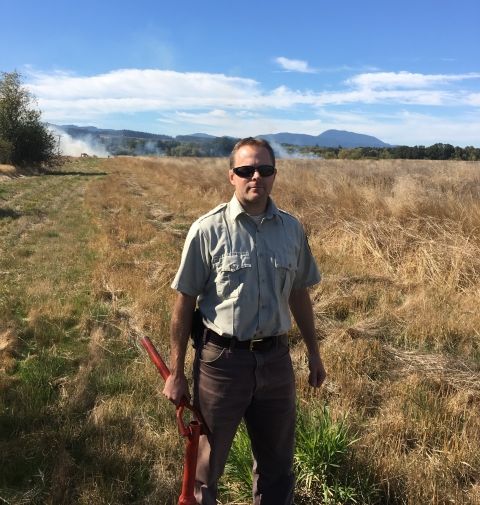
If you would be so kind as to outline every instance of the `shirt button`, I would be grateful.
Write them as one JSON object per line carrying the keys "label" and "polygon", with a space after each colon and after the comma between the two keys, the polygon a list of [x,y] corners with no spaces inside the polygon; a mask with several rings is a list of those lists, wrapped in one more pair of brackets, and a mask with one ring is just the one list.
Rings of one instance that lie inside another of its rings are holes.
{"label": "shirt button", "polygon": [[262,257],[263,257],[263,253],[260,253],[259,256]]}
{"label": "shirt button", "polygon": [[262,309],[266,309],[266,305],[262,305]]}
{"label": "shirt button", "polygon": [[263,331],[260,331],[259,334],[263,335]]}
{"label": "shirt button", "polygon": [[261,282],[264,283],[265,283],[265,279],[262,279]]}
{"label": "shirt button", "polygon": [[289,263],[288,267],[289,265],[289,268],[291,268],[291,264]]}

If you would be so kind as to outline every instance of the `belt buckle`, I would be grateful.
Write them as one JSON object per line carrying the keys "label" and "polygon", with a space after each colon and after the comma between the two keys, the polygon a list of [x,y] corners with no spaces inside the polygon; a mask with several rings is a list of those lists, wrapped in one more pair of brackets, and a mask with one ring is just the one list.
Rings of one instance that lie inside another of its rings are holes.
{"label": "belt buckle", "polygon": [[253,339],[250,341],[249,350],[249,351],[253,352],[253,344],[256,342],[260,342],[264,339]]}

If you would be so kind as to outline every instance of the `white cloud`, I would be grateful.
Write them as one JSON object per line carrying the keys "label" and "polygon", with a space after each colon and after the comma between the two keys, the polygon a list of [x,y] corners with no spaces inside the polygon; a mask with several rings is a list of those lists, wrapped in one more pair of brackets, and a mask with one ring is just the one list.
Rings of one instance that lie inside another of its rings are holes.
{"label": "white cloud", "polygon": [[[93,123],[99,126],[109,122],[110,127],[116,127],[110,120],[113,114],[130,115],[132,119],[120,126],[135,129],[136,116],[146,113],[157,113],[158,121],[169,125],[169,134],[187,133],[192,125],[203,125],[209,133],[235,135],[286,131],[315,134],[330,128],[343,129],[371,134],[391,143],[425,143],[435,141],[478,144],[478,126],[475,113],[480,104],[480,91],[471,84],[467,92],[459,84],[480,78],[480,73],[449,75],[440,74],[428,75],[405,72],[365,72],[352,77],[333,90],[299,91],[281,85],[272,89],[264,89],[257,80],[216,74],[155,70],[121,69],[104,74],[88,77],[74,75],[67,73],[31,73],[29,88],[37,96],[45,121]],[[419,111],[416,106],[431,107],[431,115],[407,116],[404,111],[414,114]],[[348,106],[359,110],[345,111]],[[456,113],[456,119],[448,118]]]}
{"label": "white cloud", "polygon": [[177,123],[176,131],[182,130],[185,133],[191,131],[192,127],[203,127],[204,132],[219,135],[228,135],[241,137],[254,134],[261,134],[276,133],[285,131],[300,132],[309,134],[317,135],[327,128],[323,127],[321,119],[305,120],[294,120],[283,118],[275,118],[265,114],[259,114],[244,116],[239,120],[239,115],[233,112],[228,112],[220,118],[215,116],[211,112],[191,113],[178,111],[166,115],[169,119]]}
{"label": "white cloud", "polygon": [[189,73],[161,70],[122,69],[91,77],[80,77],[64,73],[42,74],[32,74],[31,91],[38,97],[40,107],[50,120],[77,117],[82,118],[114,113],[132,114],[137,112],[170,110],[229,109],[254,110],[271,109],[284,110],[300,106],[324,107],[328,105],[390,103],[434,106],[449,105],[478,105],[479,94],[460,91],[431,88],[436,84],[479,78],[480,74],[442,75],[426,75],[403,72],[395,73],[364,73],[353,77],[345,82],[351,87],[340,91],[294,91],[283,85],[269,91],[262,90],[260,83],[252,79],[226,76],[222,74]]}
{"label": "white cloud", "polygon": [[300,72],[305,73],[316,73],[316,70],[309,68],[307,62],[302,60],[294,60],[288,59],[284,57],[279,57],[274,60],[281,66],[281,67],[288,71]]}
{"label": "white cloud", "polygon": [[470,93],[472,94],[468,95],[467,99],[470,105],[478,107],[480,107],[480,93]]}
{"label": "white cloud", "polygon": [[386,72],[364,73],[347,80],[345,82],[361,88],[373,89],[416,88],[429,88],[436,84],[442,84],[475,78],[480,78],[480,73],[475,73],[452,75],[439,74],[429,75],[402,71],[400,72]]}

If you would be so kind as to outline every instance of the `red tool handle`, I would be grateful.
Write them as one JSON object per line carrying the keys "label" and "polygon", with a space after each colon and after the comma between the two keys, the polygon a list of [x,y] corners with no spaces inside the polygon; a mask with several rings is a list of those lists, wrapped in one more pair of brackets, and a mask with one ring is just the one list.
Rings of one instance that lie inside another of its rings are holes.
{"label": "red tool handle", "polygon": [[170,372],[168,368],[165,364],[155,347],[149,338],[146,336],[142,338],[141,342],[143,346],[146,350],[149,356],[155,365],[165,381],[167,380],[170,375]]}
{"label": "red tool handle", "polygon": [[[187,401],[186,397],[183,397],[177,410],[177,420],[182,436],[187,437],[189,436],[192,430],[191,426],[186,427],[182,418],[184,408],[186,408],[195,414],[199,423],[202,427],[202,434],[207,432],[207,428],[203,417],[199,411]],[[141,341],[142,344],[165,381],[166,381],[170,374],[171,373],[148,336],[144,336]]]}
{"label": "red tool handle", "polygon": [[[187,438],[183,480],[182,487],[182,492],[179,498],[177,505],[196,505],[196,500],[194,494],[199,438],[201,434],[207,434],[208,430],[200,412],[195,408],[183,397],[177,411],[177,421],[182,435]],[[165,364],[151,341],[148,337],[143,337],[141,342],[165,381],[171,373]],[[184,408],[191,410],[196,416],[199,421],[191,421],[188,427],[184,426],[182,415]]]}

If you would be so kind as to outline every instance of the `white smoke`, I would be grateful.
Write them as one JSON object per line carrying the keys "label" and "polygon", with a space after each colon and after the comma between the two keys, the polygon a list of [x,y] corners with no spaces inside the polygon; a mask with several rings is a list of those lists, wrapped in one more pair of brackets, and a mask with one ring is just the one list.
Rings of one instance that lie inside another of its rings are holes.
{"label": "white smoke", "polygon": [[84,152],[90,156],[95,156],[103,158],[108,158],[110,154],[103,145],[95,141],[95,139],[90,135],[85,135],[80,138],[73,138],[68,133],[55,129],[51,129],[53,134],[59,142],[59,149],[62,155],[69,156],[80,157]]}
{"label": "white smoke", "polygon": [[153,140],[148,140],[143,146],[139,144],[135,147],[135,152],[137,155],[150,156],[163,156],[164,152],[163,149],[157,147],[157,143]]}
{"label": "white smoke", "polygon": [[269,144],[270,144],[274,152],[276,158],[282,158],[305,159],[324,159],[321,157],[317,156],[313,153],[303,154],[295,150],[291,153],[286,150],[282,145],[277,142],[273,140],[269,140]]}

